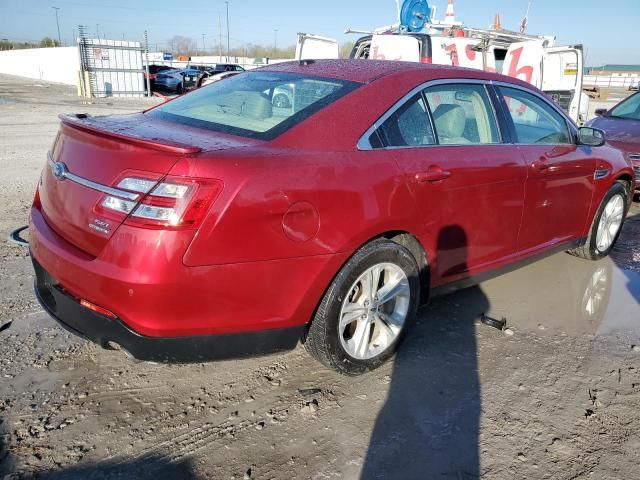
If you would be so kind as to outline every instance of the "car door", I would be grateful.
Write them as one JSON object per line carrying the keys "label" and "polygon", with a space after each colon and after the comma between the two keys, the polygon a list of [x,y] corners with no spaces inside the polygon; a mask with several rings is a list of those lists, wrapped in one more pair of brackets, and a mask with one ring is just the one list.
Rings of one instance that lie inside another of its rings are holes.
{"label": "car door", "polygon": [[583,235],[586,229],[592,197],[596,160],[590,147],[576,146],[574,130],[566,119],[549,100],[526,89],[514,86],[503,86],[497,86],[506,115],[511,122],[513,139],[528,166],[524,215],[517,247],[524,255],[575,239]]}
{"label": "car door", "polygon": [[445,284],[487,269],[516,254],[517,237],[523,209],[526,166],[513,147],[502,143],[499,127],[486,86],[482,84],[453,82],[430,86],[412,96],[386,118],[378,131],[380,145],[391,149],[406,178],[412,193],[418,205],[424,230],[423,241],[435,255],[430,261],[433,286]]}
{"label": "car door", "polygon": [[583,82],[583,52],[581,46],[545,48],[545,55],[543,59],[543,80],[541,89],[559,105],[568,115],[571,119],[580,124],[585,121],[588,113],[588,96],[582,92]]}

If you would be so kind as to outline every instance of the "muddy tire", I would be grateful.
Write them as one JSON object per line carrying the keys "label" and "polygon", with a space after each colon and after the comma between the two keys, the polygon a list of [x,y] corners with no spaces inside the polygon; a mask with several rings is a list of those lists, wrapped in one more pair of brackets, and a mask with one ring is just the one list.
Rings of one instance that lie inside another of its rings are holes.
{"label": "muddy tire", "polygon": [[583,244],[576,248],[568,252],[571,254],[589,260],[597,260],[607,256],[613,247],[621,231],[628,205],[628,195],[627,191],[621,183],[616,182],[609,190],[604,197],[602,202],[595,215],[587,237]]}
{"label": "muddy tire", "polygon": [[364,246],[345,264],[327,290],[310,325],[303,341],[308,352],[326,366],[346,375],[356,376],[377,368],[393,355],[415,318],[420,294],[419,270],[416,260],[410,251],[401,245],[385,239],[378,239]]}

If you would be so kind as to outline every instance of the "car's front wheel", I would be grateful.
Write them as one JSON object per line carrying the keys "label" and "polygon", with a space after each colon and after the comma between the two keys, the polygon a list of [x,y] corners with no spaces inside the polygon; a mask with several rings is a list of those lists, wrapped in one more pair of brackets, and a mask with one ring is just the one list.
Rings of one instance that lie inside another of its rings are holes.
{"label": "car's front wheel", "polygon": [[393,355],[400,341],[415,318],[420,291],[419,272],[417,263],[411,251],[396,243],[385,239],[379,239],[368,244],[358,251],[343,267],[326,292],[309,327],[304,343],[311,355],[327,366],[347,375],[358,375],[378,367]]}
{"label": "car's front wheel", "polygon": [[569,252],[574,255],[583,258],[591,260],[597,260],[608,255],[612,249],[620,233],[627,209],[627,191],[621,183],[616,182],[609,190],[605,196],[594,218],[586,240],[581,246]]}

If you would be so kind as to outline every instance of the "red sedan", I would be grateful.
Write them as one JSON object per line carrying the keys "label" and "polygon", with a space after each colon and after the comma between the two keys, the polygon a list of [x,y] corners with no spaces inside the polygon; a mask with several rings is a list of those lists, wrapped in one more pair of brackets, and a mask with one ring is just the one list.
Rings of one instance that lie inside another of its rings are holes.
{"label": "red sedan", "polygon": [[[31,251],[36,274],[36,293],[43,307],[65,327],[108,348],[122,348],[136,358],[163,362],[214,359],[293,348],[301,339],[312,356],[343,373],[358,374],[376,367],[392,355],[415,318],[417,307],[430,296],[460,288],[541,255],[562,250],[593,260],[607,255],[617,238],[634,188],[633,169],[621,152],[606,145],[601,130],[578,128],[543,93],[518,80],[484,72],[409,63],[350,60],[289,62],[244,73],[138,114],[106,117],[64,116],[37,189],[30,220]],[[287,91],[291,100],[286,106],[273,102],[274,92]]]}

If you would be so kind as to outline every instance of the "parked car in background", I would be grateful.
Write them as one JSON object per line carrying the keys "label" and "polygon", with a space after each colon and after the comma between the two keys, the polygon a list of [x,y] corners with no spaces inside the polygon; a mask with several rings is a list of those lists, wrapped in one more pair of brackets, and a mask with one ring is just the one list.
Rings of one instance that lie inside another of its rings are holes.
{"label": "parked car in background", "polygon": [[238,72],[242,72],[246,70],[243,67],[237,64],[228,64],[218,63],[213,68],[208,70],[209,75],[215,75],[224,72],[229,72],[233,71]]}
{"label": "parked car in background", "polygon": [[639,91],[640,89],[640,81],[638,81],[634,83],[632,82],[628,88],[629,91]]}
{"label": "parked car in background", "polygon": [[178,69],[164,70],[156,75],[155,84],[157,89],[181,94],[197,87],[203,75],[202,71],[195,69],[188,68],[186,69]]}
{"label": "parked car in background", "polygon": [[596,110],[597,117],[589,121],[586,125],[606,131],[607,136],[607,140],[610,144],[623,151],[626,156],[633,166],[635,172],[636,182],[636,188],[640,189],[640,91],[625,99],[609,110],[603,109]]}
{"label": "parked car in background", "polygon": [[[149,73],[150,86],[152,90],[155,88],[155,81],[158,73],[172,69],[171,67],[163,65],[149,65],[148,69]],[[144,71],[144,76],[146,79],[147,73],[146,68]]]}
{"label": "parked car in background", "polygon": [[[417,307],[431,296],[448,292],[563,248],[580,257],[596,260],[609,254],[620,232],[633,183],[633,171],[620,151],[606,144],[601,130],[577,126],[547,95],[523,81],[484,71],[404,62],[345,60],[309,61],[277,64],[229,78],[138,114],[93,117],[85,115],[64,116],[37,187],[30,215],[30,249],[36,274],[35,291],[42,306],[68,329],[109,348],[122,348],[138,359],[160,361],[198,361],[292,348],[301,340],[314,358],[342,373],[355,376],[379,366],[393,354],[415,320]],[[275,91],[289,89],[295,109],[273,107]]]}
{"label": "parked car in background", "polygon": [[204,86],[226,79],[237,75],[243,72],[238,71],[229,71],[227,72],[223,72],[218,74],[214,76],[207,76],[202,78],[200,82],[200,86]]}

